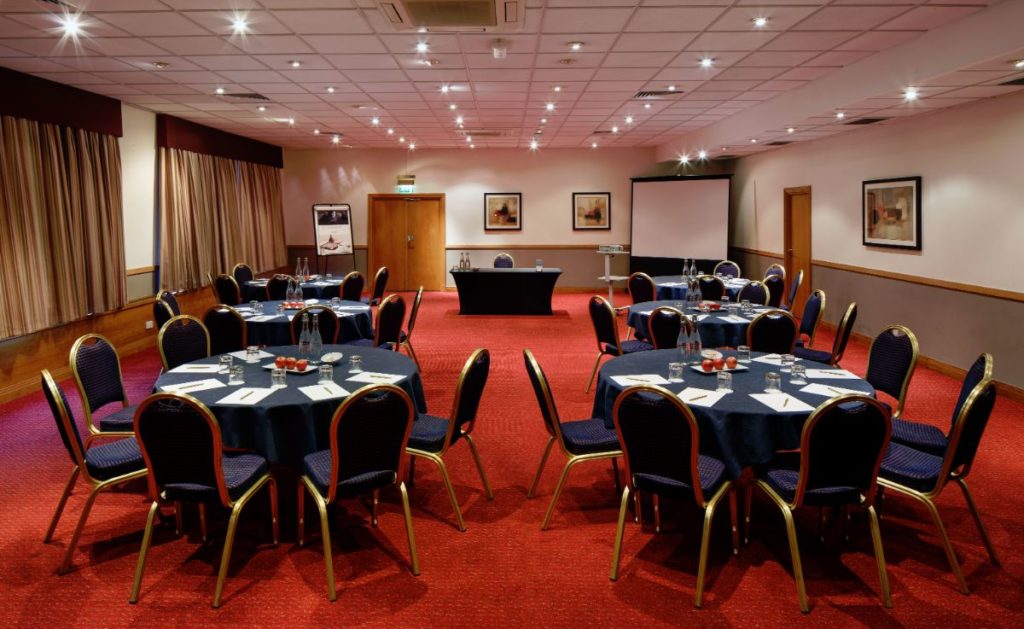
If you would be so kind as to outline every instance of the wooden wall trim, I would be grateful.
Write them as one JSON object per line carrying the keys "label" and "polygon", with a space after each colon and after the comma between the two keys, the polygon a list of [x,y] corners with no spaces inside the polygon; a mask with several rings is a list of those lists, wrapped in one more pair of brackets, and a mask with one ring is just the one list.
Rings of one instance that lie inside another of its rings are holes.
{"label": "wooden wall trim", "polygon": [[448,244],[445,249],[452,250],[588,250],[597,252],[599,245],[595,244],[483,244]]}
{"label": "wooden wall trim", "polygon": [[1007,290],[912,275],[893,272],[815,259],[813,259],[811,264],[821,267],[915,284],[1000,299],[1018,302],[1024,302],[1024,293]]}
{"label": "wooden wall trim", "polygon": [[782,260],[784,255],[781,253],[771,252],[737,246],[730,246],[729,249],[735,250],[743,253]]}
{"label": "wooden wall trim", "polygon": [[142,275],[155,272],[158,267],[156,266],[146,266],[126,270],[126,276],[131,276]]}

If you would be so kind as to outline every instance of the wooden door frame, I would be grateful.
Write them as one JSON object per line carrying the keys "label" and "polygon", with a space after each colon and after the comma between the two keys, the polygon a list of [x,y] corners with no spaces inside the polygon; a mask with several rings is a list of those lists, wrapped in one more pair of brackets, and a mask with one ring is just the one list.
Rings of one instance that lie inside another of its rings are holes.
{"label": "wooden door frame", "polygon": [[[812,187],[808,186],[784,188],[784,206],[783,210],[784,228],[784,239],[783,264],[787,273],[787,280],[792,280],[798,271],[792,265],[792,196],[806,194],[808,198],[809,214],[813,207]],[[808,251],[808,263],[804,273],[803,283],[809,287],[813,286],[812,275],[812,251]],[[813,242],[813,230],[812,221],[808,220],[808,228],[811,234],[811,245]],[[793,304],[790,304],[790,311],[794,310]]]}
{"label": "wooden door frame", "polygon": [[[447,247],[446,228],[446,211],[445,207],[446,193],[418,193],[408,194],[386,193],[368,193],[367,198],[367,258],[368,274],[374,272],[379,266],[376,262],[371,244],[373,229],[373,207],[375,199],[389,199],[418,200],[423,199],[438,200],[440,207],[440,225],[442,245],[439,253],[438,262],[442,278],[447,277],[445,268]],[[442,284],[434,290],[443,290],[445,282],[443,278]]]}

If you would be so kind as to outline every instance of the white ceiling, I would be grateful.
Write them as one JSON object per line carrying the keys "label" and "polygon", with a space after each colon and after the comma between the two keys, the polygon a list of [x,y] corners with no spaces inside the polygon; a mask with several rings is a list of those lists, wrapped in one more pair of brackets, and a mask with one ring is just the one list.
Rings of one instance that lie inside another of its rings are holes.
{"label": "white ceiling", "polygon": [[[0,65],[103,94],[152,111],[166,113],[286,147],[329,147],[329,135],[313,135],[313,129],[342,132],[344,146],[398,148],[400,136],[425,148],[468,146],[456,129],[455,115],[463,115],[466,129],[507,129],[507,138],[473,138],[477,147],[526,147],[535,136],[542,147],[655,146],[721,122],[882,51],[903,45],[927,32],[957,21],[998,2],[981,0],[528,0],[523,29],[511,34],[400,33],[392,29],[371,0],[76,0],[85,33],[76,40],[62,40],[57,21],[62,9],[38,0],[0,0]],[[881,82],[871,97],[845,105],[846,121],[866,116],[901,117],[1018,90],[996,84],[1024,74],[1010,63],[1022,50],[919,82],[921,101],[905,104],[899,87]],[[855,128],[838,123],[832,110],[786,123],[796,129],[765,127],[754,145],[747,134],[726,150],[731,154],[761,150],[772,140],[805,140]],[[639,90],[664,90],[672,84],[682,93],[678,98],[651,101],[649,110],[632,97]],[[214,94],[218,87],[231,92],[258,92],[271,99],[263,113],[252,103]],[[247,15],[251,30],[245,37],[231,34],[231,19],[236,13]],[[499,36],[508,41],[508,57],[494,60],[490,43]],[[754,28],[752,17],[769,17],[766,28]],[[709,70],[697,65],[705,55],[715,61]],[[429,43],[429,53],[416,54],[417,42]],[[569,41],[584,42],[581,52],[569,51]],[[152,65],[158,61],[170,64],[162,71]]]}

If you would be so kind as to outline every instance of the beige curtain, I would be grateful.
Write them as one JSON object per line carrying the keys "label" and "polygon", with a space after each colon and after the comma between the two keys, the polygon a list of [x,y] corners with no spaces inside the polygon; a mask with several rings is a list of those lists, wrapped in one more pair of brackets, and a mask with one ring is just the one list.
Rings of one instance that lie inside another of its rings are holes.
{"label": "beige curtain", "polygon": [[120,152],[117,137],[2,115],[0,123],[0,247],[3,253],[4,274],[0,274],[0,338],[17,336],[123,306],[126,300]]}
{"label": "beige curtain", "polygon": [[164,288],[177,289],[197,288],[207,283],[207,273],[229,272],[236,263],[245,262],[258,271],[286,265],[280,173],[277,168],[174,149],[161,148],[161,284]]}

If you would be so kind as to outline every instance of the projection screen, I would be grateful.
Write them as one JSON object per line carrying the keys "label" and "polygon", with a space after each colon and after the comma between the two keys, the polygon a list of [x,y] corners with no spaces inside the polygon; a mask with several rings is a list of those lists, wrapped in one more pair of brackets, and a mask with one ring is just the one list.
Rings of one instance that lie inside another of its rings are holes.
{"label": "projection screen", "polygon": [[633,179],[632,189],[631,258],[668,258],[672,259],[693,258],[700,260],[720,260],[727,259],[730,176],[709,177]]}

